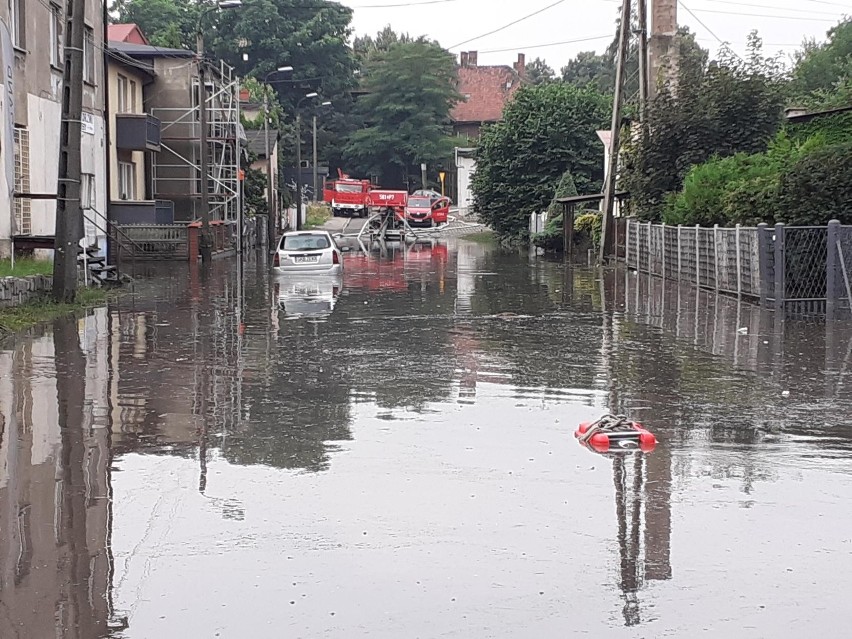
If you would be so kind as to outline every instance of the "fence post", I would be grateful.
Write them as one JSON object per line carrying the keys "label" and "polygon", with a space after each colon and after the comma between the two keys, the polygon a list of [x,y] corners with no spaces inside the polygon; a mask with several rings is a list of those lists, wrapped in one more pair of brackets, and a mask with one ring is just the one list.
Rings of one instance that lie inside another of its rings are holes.
{"label": "fence post", "polygon": [[631,219],[627,218],[625,221],[625,264],[628,269],[630,265],[630,235]]}
{"label": "fence post", "polygon": [[735,232],[736,267],[737,273],[737,293],[738,299],[742,294],[742,272],[741,249],[741,225],[736,223]]}
{"label": "fence post", "polygon": [[838,257],[837,253],[838,247],[838,233],[840,224],[838,220],[830,220],[827,226],[827,248],[826,271],[826,318],[829,322],[834,319],[836,314],[836,307],[838,300],[838,290],[839,290],[837,277]]}
{"label": "fence post", "polygon": [[648,254],[648,273],[653,275],[652,256],[652,233],[653,227],[652,222],[648,222],[648,234],[647,232],[648,238],[647,244]]}
{"label": "fence post", "polygon": [[679,224],[677,227],[677,279],[680,279],[682,274],[682,226]]}
{"label": "fence post", "polygon": [[666,241],[667,240],[666,233],[667,226],[664,221],[661,227],[661,255],[662,267],[661,265],[662,279],[665,280],[666,278],[667,270],[666,258],[667,260]]}
{"label": "fence post", "polygon": [[776,312],[783,313],[785,305],[786,285],[785,241],[785,226],[781,223],[775,224],[774,277],[775,306]]}
{"label": "fence post", "polygon": [[641,262],[640,239],[640,234],[639,230],[641,225],[637,219],[636,226],[636,269],[637,273],[641,272]]}
{"label": "fence post", "polygon": [[701,289],[701,258],[700,235],[700,225],[696,224],[695,227],[695,260],[696,282],[696,288]]}
{"label": "fence post", "polygon": [[713,233],[714,255],[714,287],[717,294],[720,288],[719,283],[719,253],[718,249],[719,241],[719,225],[714,223]]}
{"label": "fence post", "polygon": [[757,227],[758,253],[759,276],[760,282],[759,289],[761,306],[768,307],[769,294],[773,287],[770,277],[769,268],[770,249],[769,245],[768,226],[766,223],[760,223]]}

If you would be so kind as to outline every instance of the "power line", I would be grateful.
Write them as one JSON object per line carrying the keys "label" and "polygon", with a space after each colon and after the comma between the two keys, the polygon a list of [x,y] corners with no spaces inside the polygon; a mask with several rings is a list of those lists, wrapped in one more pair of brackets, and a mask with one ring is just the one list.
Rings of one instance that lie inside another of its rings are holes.
{"label": "power line", "polygon": [[496,29],[469,39],[447,48],[449,49],[453,49],[494,34],[514,26],[519,23],[544,12],[558,5],[563,4],[566,0],[557,0],[557,1],[538,10],[530,14],[526,15]]}
{"label": "power line", "polygon": [[393,8],[441,4],[456,2],[460,0],[416,0],[412,2],[408,2],[391,4],[363,5],[350,5],[350,9],[378,9]]}
{"label": "power line", "polygon": [[590,41],[593,41],[605,39],[612,39],[612,34],[590,37],[551,43],[513,47],[502,49],[496,49],[481,51],[482,54],[499,53],[522,50],[551,47]]}
{"label": "power line", "polygon": [[725,45],[726,43],[711,29],[688,7],[682,2],[678,0],[678,4],[686,10],[705,30],[717,40],[719,44]]}
{"label": "power line", "polygon": [[764,9],[785,11],[789,12],[804,13],[812,15],[824,15],[837,16],[837,14],[823,11],[815,11],[808,9],[801,9],[789,8],[760,4],[754,4],[736,1],[737,0],[704,0],[705,2],[709,2],[721,4],[733,5],[743,7],[750,7]]}
{"label": "power line", "polygon": [[744,13],[740,12],[727,11],[707,9],[696,9],[695,11],[702,13],[708,13],[743,16],[776,19],[798,20],[827,22],[837,22],[839,18],[812,18],[797,16],[786,16],[767,14]]}

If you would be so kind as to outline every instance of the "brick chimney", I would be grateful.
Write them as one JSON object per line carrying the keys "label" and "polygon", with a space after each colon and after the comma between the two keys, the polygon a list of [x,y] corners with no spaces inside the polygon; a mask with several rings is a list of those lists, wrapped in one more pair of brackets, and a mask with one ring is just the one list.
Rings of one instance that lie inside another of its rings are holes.
{"label": "brick chimney", "polygon": [[514,66],[517,73],[522,79],[526,76],[525,53],[519,53],[517,61]]}
{"label": "brick chimney", "polygon": [[469,51],[468,54],[468,58],[469,66],[474,67],[478,65],[478,51]]}
{"label": "brick chimney", "polygon": [[468,52],[461,52],[460,55],[460,66],[463,67],[468,67],[469,65],[469,57]]}

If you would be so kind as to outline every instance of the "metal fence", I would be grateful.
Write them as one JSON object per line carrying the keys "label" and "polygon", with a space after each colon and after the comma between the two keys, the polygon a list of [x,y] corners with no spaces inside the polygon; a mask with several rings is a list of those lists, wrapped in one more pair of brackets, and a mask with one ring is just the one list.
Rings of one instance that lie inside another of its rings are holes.
{"label": "metal fence", "polygon": [[794,315],[826,315],[833,317],[837,312],[850,311],[852,254],[852,226],[842,226],[836,221],[822,227],[788,227],[780,223],[773,227],[763,224],[756,227],[711,228],[659,225],[627,220],[622,254],[628,267],[644,273],[691,283],[697,287],[723,293],[760,299],[763,304]]}

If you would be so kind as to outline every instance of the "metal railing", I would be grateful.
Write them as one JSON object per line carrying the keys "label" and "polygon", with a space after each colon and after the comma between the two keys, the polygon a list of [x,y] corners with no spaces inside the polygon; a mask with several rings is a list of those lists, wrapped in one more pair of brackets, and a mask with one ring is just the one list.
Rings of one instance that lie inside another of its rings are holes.
{"label": "metal railing", "polygon": [[623,248],[624,260],[628,267],[644,273],[690,283],[697,287],[723,293],[760,299],[763,304],[796,315],[832,315],[838,311],[849,310],[852,287],[847,285],[852,267],[852,226],[842,226],[837,221],[821,227],[789,227],[779,223],[773,227],[763,224],[756,227],[713,228],[660,225],[629,219],[627,223]]}

